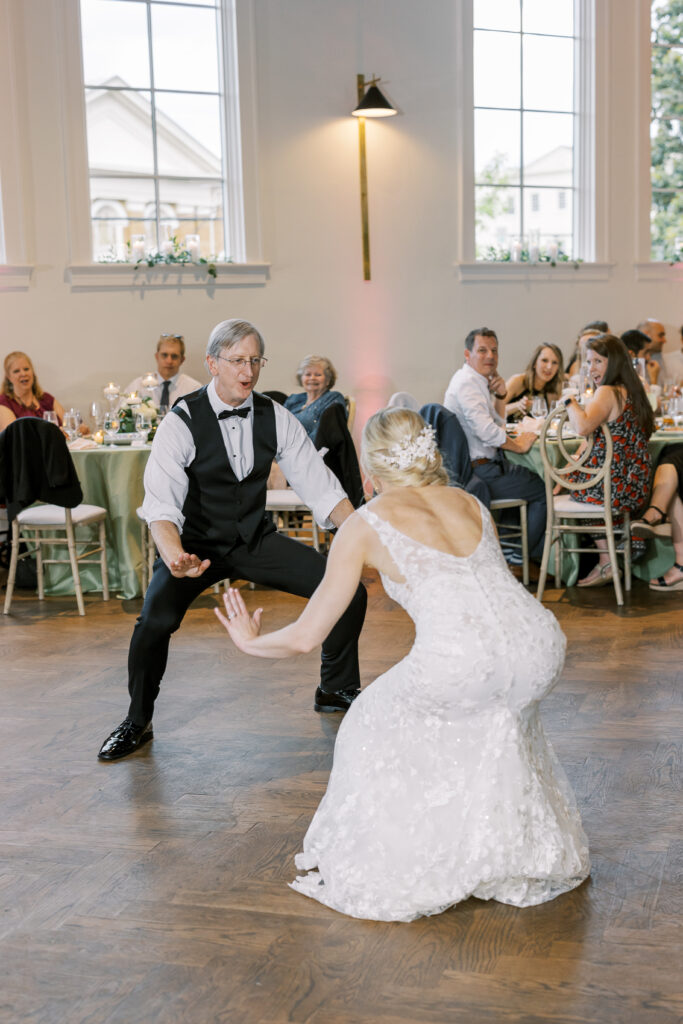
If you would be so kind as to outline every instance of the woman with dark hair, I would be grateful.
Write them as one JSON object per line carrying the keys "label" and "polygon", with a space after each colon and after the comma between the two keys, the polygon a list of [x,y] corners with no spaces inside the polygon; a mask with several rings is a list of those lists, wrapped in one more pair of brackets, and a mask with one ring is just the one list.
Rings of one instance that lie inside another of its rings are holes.
{"label": "woman with dark hair", "polygon": [[562,369],[563,357],[561,350],[554,344],[540,344],[534,352],[524,372],[513,375],[506,383],[506,417],[508,421],[520,418],[531,410],[533,397],[540,397],[544,401],[546,415],[550,410],[550,405],[559,399],[562,388],[564,374]]}
{"label": "woman with dark hair", "polygon": [[4,376],[0,398],[0,430],[4,430],[15,419],[26,417],[44,418],[44,412],[55,412],[61,427],[64,415],[64,410],[60,403],[50,394],[44,391],[38,382],[32,362],[28,355],[20,351],[12,351],[4,359]]}
{"label": "woman with dark hair", "polygon": [[[619,525],[623,511],[637,514],[646,502],[649,493],[652,470],[648,441],[654,429],[654,414],[641,381],[633,368],[629,353],[622,341],[613,335],[603,334],[590,339],[587,346],[588,366],[596,391],[584,410],[573,396],[564,400],[571,425],[578,434],[585,437],[596,431],[592,452],[586,466],[599,469],[605,458],[605,439],[600,427],[607,422],[613,439],[613,455],[611,475],[611,494],[614,524]],[[600,536],[596,541],[599,553],[598,562],[588,575],[578,582],[578,587],[604,586],[612,580],[613,570],[608,557],[606,539]],[[605,497],[601,483],[582,491],[573,493],[573,500],[587,503],[602,504]],[[579,470],[567,479],[575,481],[586,480],[585,474]]]}
{"label": "woman with dark hair", "polygon": [[302,360],[297,369],[296,376],[298,383],[304,387],[304,392],[290,395],[285,401],[285,408],[292,412],[302,424],[310,437],[314,439],[322,414],[332,404],[340,404],[346,412],[346,400],[340,392],[331,390],[336,382],[336,371],[330,360],[325,357],[316,355],[308,355]]}

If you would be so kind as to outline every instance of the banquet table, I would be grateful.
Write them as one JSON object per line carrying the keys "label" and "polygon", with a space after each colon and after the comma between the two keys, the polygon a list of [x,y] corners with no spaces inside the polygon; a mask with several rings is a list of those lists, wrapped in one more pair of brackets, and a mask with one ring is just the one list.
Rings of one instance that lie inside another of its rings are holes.
{"label": "banquet table", "polygon": [[[662,574],[673,564],[674,558],[671,539],[662,537],[656,537],[648,541],[645,556],[635,562],[632,567],[633,575],[641,579],[650,579]],[[654,470],[664,449],[670,444],[683,442],[683,430],[669,430],[658,430],[650,437],[649,446]],[[539,441],[536,441],[528,453],[522,454],[505,451],[506,458],[513,463],[525,465],[543,478],[543,466]],[[563,556],[563,578],[569,587],[574,585],[578,577],[579,565],[579,556],[565,552]],[[563,437],[564,446],[570,453],[578,448],[582,438],[572,437]],[[558,465],[561,460],[561,455],[557,446],[551,442],[551,459]],[[551,556],[551,573],[553,564]]]}
{"label": "banquet table", "polygon": [[[82,487],[84,503],[100,505],[107,510],[106,534],[110,592],[120,598],[129,599],[141,596],[141,528],[135,512],[142,503],[144,495],[143,477],[151,446],[112,446],[102,445],[95,449],[72,450],[71,455]],[[46,592],[53,595],[74,594],[73,583],[68,565],[46,565]],[[84,592],[101,590],[100,566],[84,564],[79,571]]]}

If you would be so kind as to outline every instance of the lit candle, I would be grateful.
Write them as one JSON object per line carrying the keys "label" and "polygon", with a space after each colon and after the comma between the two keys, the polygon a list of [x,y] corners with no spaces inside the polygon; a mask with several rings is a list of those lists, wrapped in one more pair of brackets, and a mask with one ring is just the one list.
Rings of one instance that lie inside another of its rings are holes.
{"label": "lit candle", "polygon": [[140,405],[142,401],[141,397],[135,392],[131,392],[127,399],[127,403],[131,408],[136,407]]}
{"label": "lit candle", "polygon": [[548,244],[548,254],[551,261],[556,261],[558,254],[558,245],[555,241]]}
{"label": "lit candle", "polygon": [[146,389],[150,389],[154,388],[157,384],[157,378],[155,373],[150,371],[146,373],[141,379],[141,385]]}
{"label": "lit candle", "polygon": [[119,386],[112,382],[109,382],[103,390],[104,395],[107,399],[112,400],[119,396],[120,390]]}
{"label": "lit candle", "polygon": [[145,239],[144,235],[133,235],[131,241],[131,252],[133,260],[137,261],[143,259],[145,255]]}
{"label": "lit candle", "polygon": [[511,259],[515,262],[519,262],[521,258],[522,248],[521,243],[517,242],[512,244],[511,251]]}

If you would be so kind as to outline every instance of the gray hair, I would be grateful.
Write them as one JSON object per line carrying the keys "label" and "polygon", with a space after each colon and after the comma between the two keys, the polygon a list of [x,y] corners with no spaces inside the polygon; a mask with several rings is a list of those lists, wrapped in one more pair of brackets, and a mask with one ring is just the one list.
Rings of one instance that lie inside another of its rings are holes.
{"label": "gray hair", "polygon": [[322,365],[324,371],[327,389],[332,388],[336,382],[337,374],[332,362],[326,357],[315,355],[307,355],[301,361],[296,372],[296,380],[302,386],[302,377],[305,370],[313,364],[318,364]]}
{"label": "gray hair", "polygon": [[207,347],[206,357],[215,359],[219,357],[222,351],[233,347],[249,336],[254,336],[259,344],[259,356],[263,357],[265,349],[263,337],[255,326],[246,320],[234,319],[229,319],[221,322],[214,327],[210,335]]}

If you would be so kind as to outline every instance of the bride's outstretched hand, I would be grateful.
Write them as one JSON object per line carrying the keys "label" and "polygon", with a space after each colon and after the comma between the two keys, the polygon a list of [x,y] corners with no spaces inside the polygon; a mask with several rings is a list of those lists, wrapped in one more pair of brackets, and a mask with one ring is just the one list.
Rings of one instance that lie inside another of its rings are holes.
{"label": "bride's outstretched hand", "polygon": [[221,612],[220,608],[215,608],[215,614],[226,630],[237,647],[245,652],[250,653],[247,649],[248,642],[258,636],[261,626],[261,617],[263,609],[259,608],[250,616],[239,590],[231,587],[223,596],[225,612]]}

